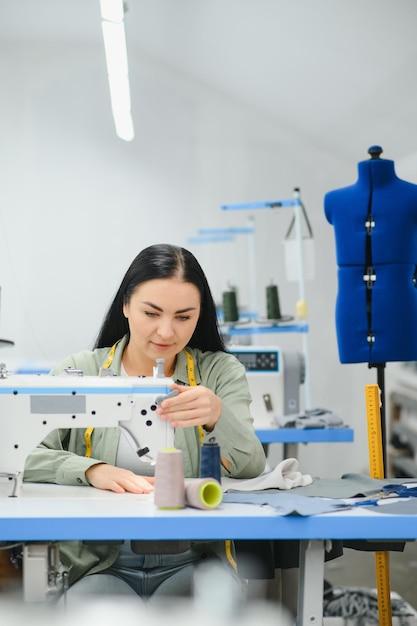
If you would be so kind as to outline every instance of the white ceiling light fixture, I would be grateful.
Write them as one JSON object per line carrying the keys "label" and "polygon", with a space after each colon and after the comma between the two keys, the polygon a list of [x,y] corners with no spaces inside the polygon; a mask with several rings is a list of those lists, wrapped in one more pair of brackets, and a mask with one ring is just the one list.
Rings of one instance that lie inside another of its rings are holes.
{"label": "white ceiling light fixture", "polygon": [[131,141],[134,137],[134,131],[131,113],[131,104],[126,43],[124,23],[124,5],[123,0],[100,0],[102,27],[110,93],[112,110],[117,136],[126,141]]}

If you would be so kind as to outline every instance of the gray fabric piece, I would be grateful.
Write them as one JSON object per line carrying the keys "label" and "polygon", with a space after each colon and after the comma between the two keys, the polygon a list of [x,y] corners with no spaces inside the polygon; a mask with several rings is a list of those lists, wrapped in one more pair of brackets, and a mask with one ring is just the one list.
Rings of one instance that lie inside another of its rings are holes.
{"label": "gray fabric piece", "polygon": [[379,479],[375,479],[368,476],[356,473],[347,473],[336,479],[318,478],[314,478],[311,485],[300,487],[294,487],[290,492],[306,496],[313,496],[329,498],[350,498],[377,494],[383,486],[391,484],[397,484],[416,483],[417,479],[399,479],[393,478]]}
{"label": "gray fabric piece", "polygon": [[[336,479],[314,478],[313,483],[305,486],[294,487],[289,490],[274,489],[239,491],[229,490],[223,496],[223,502],[244,503],[271,506],[281,515],[297,515],[306,516],[335,511],[351,507],[342,499],[366,496],[371,496],[379,493],[383,486],[393,484],[415,483],[417,479],[397,479],[393,478],[379,479],[374,479],[366,475],[351,473],[347,473]],[[387,505],[369,507],[378,512],[389,512],[380,510],[386,508]]]}
{"label": "gray fabric piece", "polygon": [[324,513],[333,512],[352,507],[341,500],[301,496],[286,492],[277,492],[273,489],[260,492],[230,492],[223,495],[223,502],[253,504],[260,506],[269,506],[275,509],[277,513],[284,516],[289,515],[310,516]]}

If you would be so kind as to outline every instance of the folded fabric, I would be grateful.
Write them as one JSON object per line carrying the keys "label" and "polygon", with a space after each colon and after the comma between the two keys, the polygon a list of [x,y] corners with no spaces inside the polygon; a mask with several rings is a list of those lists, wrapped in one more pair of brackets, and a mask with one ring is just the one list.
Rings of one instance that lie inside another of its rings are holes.
{"label": "folded fabric", "polygon": [[254,491],[270,489],[288,490],[296,487],[300,487],[310,485],[313,481],[312,477],[307,474],[303,475],[299,470],[299,463],[297,459],[293,458],[288,458],[279,463],[272,471],[251,479],[238,479],[222,477],[222,487],[224,492],[233,491]]}
{"label": "folded fabric", "polygon": [[339,428],[345,426],[345,425],[341,417],[327,409],[317,408],[300,413],[284,415],[273,415],[274,419],[278,426],[284,428],[310,429],[323,428]]}

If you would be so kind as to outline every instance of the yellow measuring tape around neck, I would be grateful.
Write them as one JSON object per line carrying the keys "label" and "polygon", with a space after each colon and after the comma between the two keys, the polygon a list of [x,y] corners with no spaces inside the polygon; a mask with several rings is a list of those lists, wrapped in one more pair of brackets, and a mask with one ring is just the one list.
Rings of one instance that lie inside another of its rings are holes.
{"label": "yellow measuring tape around neck", "polygon": [[[384,464],[383,457],[381,415],[380,406],[381,402],[379,385],[375,384],[365,386],[367,420],[368,430],[368,443],[370,470],[370,476],[376,479],[380,479],[384,478]],[[392,620],[389,562],[389,551],[383,552],[375,552],[375,562],[378,602],[379,622],[380,626],[391,626]]]}
{"label": "yellow measuring tape around neck", "polygon": [[197,384],[195,376],[194,363],[194,361],[191,354],[186,350],[184,350],[187,360],[187,373],[188,381],[190,386],[196,386]]}
{"label": "yellow measuring tape around neck", "polygon": [[118,342],[116,342],[111,348],[107,359],[103,366],[104,369],[108,369],[112,363],[114,356],[116,348]]}

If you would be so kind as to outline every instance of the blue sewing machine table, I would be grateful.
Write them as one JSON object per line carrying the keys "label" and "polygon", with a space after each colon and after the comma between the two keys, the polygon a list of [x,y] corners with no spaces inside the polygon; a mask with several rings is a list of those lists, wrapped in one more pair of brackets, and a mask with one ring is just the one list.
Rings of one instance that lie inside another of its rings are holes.
{"label": "blue sewing machine table", "polygon": [[280,516],[273,508],[247,504],[222,503],[218,509],[207,511],[190,508],[174,511],[160,510],[155,507],[152,495],[116,494],[87,487],[65,487],[47,484],[24,484],[21,497],[2,497],[0,509],[0,540],[14,542],[50,542],[62,540],[119,540],[123,539],[162,540],[282,539],[301,539],[300,578],[297,626],[322,625],[323,605],[324,554],[326,541],[334,539],[412,540],[417,538],[416,516],[379,514],[361,507],[313,516]]}

